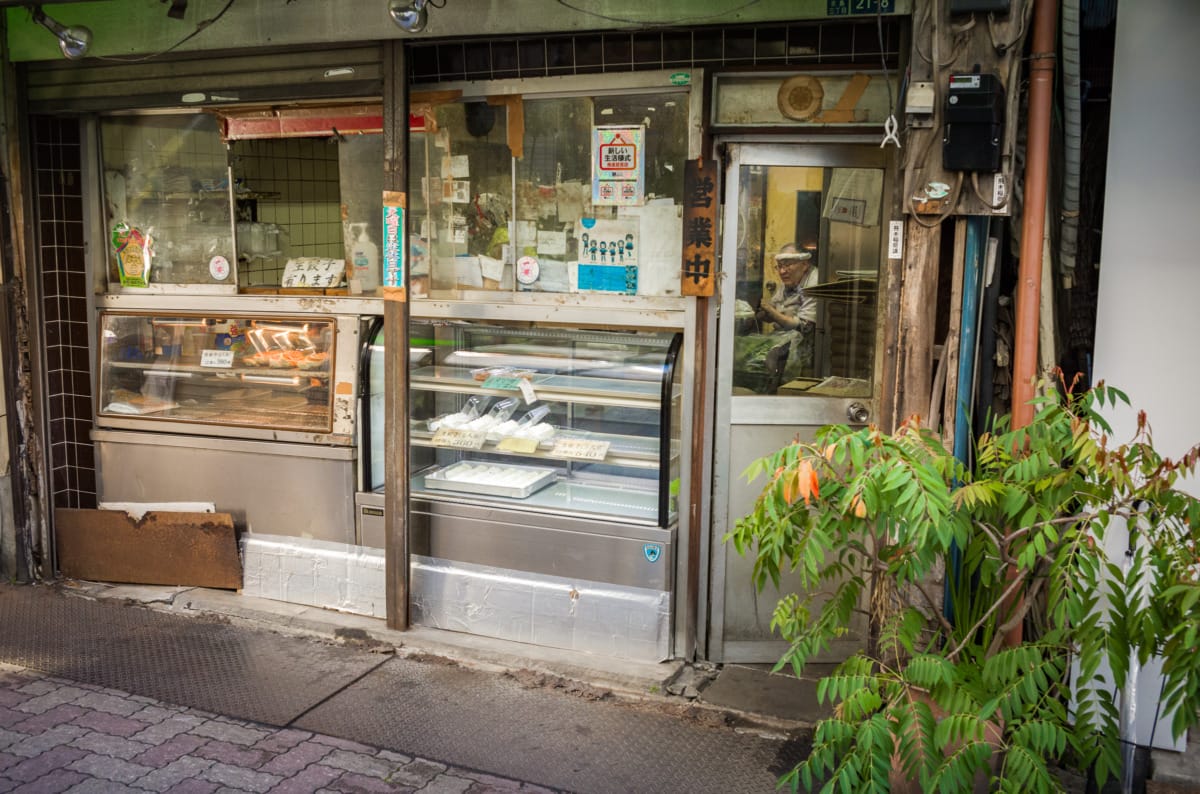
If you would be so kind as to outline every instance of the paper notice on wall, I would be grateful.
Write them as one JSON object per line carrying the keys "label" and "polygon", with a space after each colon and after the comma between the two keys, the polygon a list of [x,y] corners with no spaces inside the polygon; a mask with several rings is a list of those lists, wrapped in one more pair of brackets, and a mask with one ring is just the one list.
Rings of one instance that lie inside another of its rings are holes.
{"label": "paper notice on wall", "polygon": [[456,155],[450,157],[449,177],[456,179],[466,179],[470,177],[469,158],[467,155]]}
{"label": "paper notice on wall", "polygon": [[515,222],[515,236],[514,243],[516,246],[516,250],[525,253],[526,249],[533,248],[536,250],[537,230],[536,222],[527,220],[519,220]]}
{"label": "paper notice on wall", "polygon": [[631,206],[644,204],[645,166],[644,161],[645,127],[598,126],[593,128],[592,141],[592,172],[591,199],[593,205]]}
{"label": "paper notice on wall", "polygon": [[638,295],[678,295],[680,291],[679,266],[682,255],[682,222],[681,207],[668,199],[651,201],[645,207],[631,208],[622,208],[618,211],[619,219],[638,222],[641,252],[638,257],[639,270]]}
{"label": "paper notice on wall", "polygon": [[481,264],[478,257],[470,256],[453,258],[456,282],[458,287],[472,287],[479,288],[483,286]]}
{"label": "paper notice on wall", "polygon": [[341,259],[331,259],[315,257],[290,258],[286,264],[281,281],[281,287],[289,288],[308,287],[326,288],[337,286],[341,283],[345,268],[345,261]]}
{"label": "paper notice on wall", "polygon": [[633,264],[619,265],[603,265],[580,262],[573,263],[569,273],[572,292],[597,292],[633,295],[638,293],[638,283],[639,267]]}
{"label": "paper notice on wall", "polygon": [[636,264],[640,261],[641,252],[639,223],[637,219],[612,219],[582,218],[576,224],[575,236],[578,241],[578,262],[594,264],[615,265]]}
{"label": "paper notice on wall", "polygon": [[546,255],[561,257],[566,255],[566,233],[563,231],[549,230],[537,230],[537,254]]}
{"label": "paper notice on wall", "polygon": [[478,258],[482,278],[498,282],[502,280],[504,272],[504,261],[481,255]]}
{"label": "paper notice on wall", "polygon": [[455,214],[450,218],[451,226],[451,241],[456,244],[467,244],[467,221],[465,216],[460,214]]}
{"label": "paper notice on wall", "polygon": [[832,168],[829,188],[826,194],[822,214],[827,220],[865,226],[877,226],[880,221],[880,210],[883,185],[883,171],[879,169],[851,168]]}
{"label": "paper notice on wall", "polygon": [[451,195],[450,200],[454,203],[470,203],[471,199],[471,190],[469,180],[453,180],[451,183]]}
{"label": "paper notice on wall", "polygon": [[557,216],[561,219],[569,219],[583,217],[592,215],[590,204],[590,193],[588,187],[582,181],[569,181],[556,185]]}
{"label": "paper notice on wall", "polygon": [[570,284],[567,263],[562,260],[544,259],[539,261],[540,271],[537,286],[541,292],[559,292],[564,293],[570,291]]}

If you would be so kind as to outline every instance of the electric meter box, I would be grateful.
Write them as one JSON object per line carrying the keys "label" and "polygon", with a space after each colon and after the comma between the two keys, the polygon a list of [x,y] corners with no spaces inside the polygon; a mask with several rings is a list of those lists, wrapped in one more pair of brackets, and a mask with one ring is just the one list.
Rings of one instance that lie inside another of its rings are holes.
{"label": "electric meter box", "polygon": [[972,73],[968,74],[951,75],[943,113],[943,166],[946,170],[995,172],[1000,170],[1001,150],[1005,113],[1005,92],[999,78],[991,74]]}
{"label": "electric meter box", "polygon": [[979,12],[987,12],[1008,14],[1010,6],[1010,0],[949,0],[949,14],[963,14]]}

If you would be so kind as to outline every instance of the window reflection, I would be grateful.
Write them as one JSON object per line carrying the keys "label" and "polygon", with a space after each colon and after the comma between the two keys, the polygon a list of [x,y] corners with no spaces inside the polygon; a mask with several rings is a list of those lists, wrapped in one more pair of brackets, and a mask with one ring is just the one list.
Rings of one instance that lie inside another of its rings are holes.
{"label": "window reflection", "polygon": [[881,224],[882,170],[788,166],[743,166],[739,175],[736,303],[734,309],[733,390],[735,394],[854,396],[870,396],[874,357],[876,302],[882,238]]}
{"label": "window reflection", "polygon": [[[682,232],[683,163],[687,154],[687,92],[525,99],[514,109],[504,105],[472,102],[438,105],[425,113],[423,130],[413,132],[410,142],[410,257],[413,297],[465,290],[556,292],[599,292],[647,295],[678,295]],[[645,176],[638,195],[619,206],[593,200],[593,136],[598,128],[638,129]],[[519,130],[520,155],[509,148]]]}

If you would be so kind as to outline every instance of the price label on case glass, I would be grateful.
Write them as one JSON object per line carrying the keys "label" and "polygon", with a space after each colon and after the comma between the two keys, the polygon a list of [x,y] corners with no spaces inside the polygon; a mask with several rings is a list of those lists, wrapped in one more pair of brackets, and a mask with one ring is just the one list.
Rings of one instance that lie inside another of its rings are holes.
{"label": "price label on case glass", "polygon": [[483,388],[496,390],[513,391],[519,390],[524,379],[518,377],[504,376],[490,376],[482,383]]}
{"label": "price label on case glass", "polygon": [[486,439],[486,431],[470,430],[459,428],[440,427],[435,433],[431,443],[435,446],[459,449],[467,449],[476,450],[481,449]]}
{"label": "price label on case glass", "polygon": [[602,461],[606,458],[611,442],[569,438],[556,440],[553,449],[547,454],[551,457],[595,461]]}
{"label": "price label on case glass", "polygon": [[201,353],[200,365],[203,367],[222,368],[231,368],[234,361],[234,354],[232,350],[212,349],[203,349]]}

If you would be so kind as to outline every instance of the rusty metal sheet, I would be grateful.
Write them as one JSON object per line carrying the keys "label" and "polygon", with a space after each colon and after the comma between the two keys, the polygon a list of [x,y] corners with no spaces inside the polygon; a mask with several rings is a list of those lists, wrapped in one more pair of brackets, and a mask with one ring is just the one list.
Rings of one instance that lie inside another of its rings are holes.
{"label": "rusty metal sheet", "polygon": [[123,511],[58,508],[54,514],[59,568],[63,576],[95,581],[236,589],[242,586],[242,572],[232,515],[225,513],[150,511],[136,521]]}

